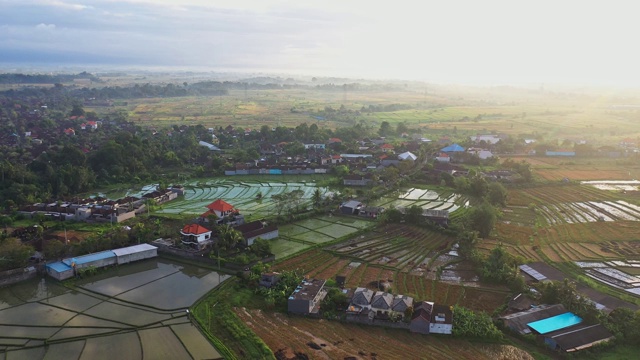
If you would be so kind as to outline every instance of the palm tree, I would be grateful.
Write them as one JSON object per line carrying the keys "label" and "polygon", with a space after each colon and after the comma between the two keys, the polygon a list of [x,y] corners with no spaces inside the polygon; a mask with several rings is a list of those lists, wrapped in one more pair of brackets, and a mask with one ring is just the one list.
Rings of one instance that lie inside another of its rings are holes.
{"label": "palm tree", "polygon": [[322,199],[322,196],[319,188],[316,188],[312,196],[312,200],[315,207],[319,207],[321,203]]}

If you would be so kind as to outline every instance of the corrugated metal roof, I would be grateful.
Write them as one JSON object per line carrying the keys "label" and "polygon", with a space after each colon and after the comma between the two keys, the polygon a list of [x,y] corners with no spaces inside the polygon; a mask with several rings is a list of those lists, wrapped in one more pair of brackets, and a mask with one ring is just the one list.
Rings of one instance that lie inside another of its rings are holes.
{"label": "corrugated metal roof", "polygon": [[74,262],[77,264],[83,264],[99,260],[115,257],[115,254],[110,249],[106,251],[100,252],[63,260],[64,264],[70,265]]}
{"label": "corrugated metal roof", "polygon": [[145,243],[124,248],[116,249],[112,250],[116,255],[117,256],[122,256],[131,254],[138,253],[150,250],[157,249],[157,247]]}
{"label": "corrugated metal roof", "polygon": [[520,265],[519,268],[528,275],[532,277],[538,281],[542,281],[547,279],[547,277],[543,275],[539,272],[527,265]]}

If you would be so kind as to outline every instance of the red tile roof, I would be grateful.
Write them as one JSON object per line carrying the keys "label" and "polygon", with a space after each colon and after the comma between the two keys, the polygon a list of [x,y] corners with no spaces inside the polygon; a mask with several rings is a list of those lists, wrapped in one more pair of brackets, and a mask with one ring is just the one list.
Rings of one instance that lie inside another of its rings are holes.
{"label": "red tile roof", "polygon": [[386,144],[381,145],[381,148],[386,149],[393,149],[394,147],[393,145],[385,143]]}
{"label": "red tile roof", "polygon": [[212,203],[207,206],[207,208],[213,211],[217,211],[224,212],[234,210],[234,207],[228,203],[223,200],[219,199]]}
{"label": "red tile roof", "polygon": [[188,224],[183,227],[182,232],[182,233],[187,234],[201,235],[212,231],[200,225],[196,224]]}

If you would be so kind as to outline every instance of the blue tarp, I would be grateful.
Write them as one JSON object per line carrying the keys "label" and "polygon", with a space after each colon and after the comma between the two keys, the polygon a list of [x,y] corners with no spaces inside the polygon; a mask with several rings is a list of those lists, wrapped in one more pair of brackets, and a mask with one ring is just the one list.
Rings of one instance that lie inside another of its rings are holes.
{"label": "blue tarp", "polygon": [[457,144],[453,144],[451,145],[441,149],[442,152],[464,152],[465,150],[464,148]]}

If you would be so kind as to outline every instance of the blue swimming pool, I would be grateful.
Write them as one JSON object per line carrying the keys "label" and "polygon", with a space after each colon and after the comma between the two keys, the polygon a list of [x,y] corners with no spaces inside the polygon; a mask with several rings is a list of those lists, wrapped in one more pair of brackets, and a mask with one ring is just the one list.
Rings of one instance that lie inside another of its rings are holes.
{"label": "blue swimming pool", "polygon": [[578,316],[570,312],[561,314],[546,319],[540,320],[526,324],[540,334],[544,334],[578,324],[582,322],[582,319]]}

